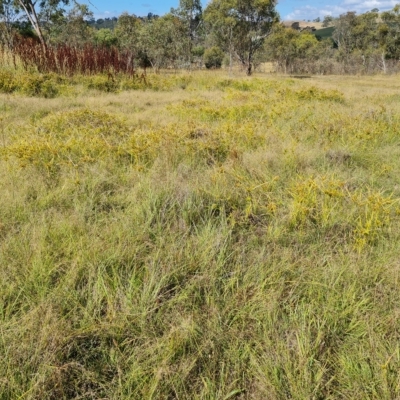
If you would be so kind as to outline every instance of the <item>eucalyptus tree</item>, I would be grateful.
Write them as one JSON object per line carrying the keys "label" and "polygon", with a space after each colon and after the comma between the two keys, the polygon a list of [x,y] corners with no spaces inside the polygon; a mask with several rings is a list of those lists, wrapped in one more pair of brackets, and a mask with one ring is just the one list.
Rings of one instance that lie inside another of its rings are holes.
{"label": "eucalyptus tree", "polygon": [[279,24],[274,27],[272,34],[267,39],[265,43],[265,50],[267,59],[276,63],[277,70],[287,73],[308,73],[318,70],[317,63],[320,60],[330,55],[331,42],[327,41],[318,41],[315,35],[308,31],[301,32],[290,28],[285,28],[283,25]]}
{"label": "eucalyptus tree", "polygon": [[203,21],[202,14],[202,8],[200,0],[180,0],[178,9],[171,8],[171,14],[176,17],[181,21],[182,27],[184,34],[183,42],[186,61],[190,67],[192,59],[192,51],[194,46],[199,45],[202,35],[202,25]]}
{"label": "eucalyptus tree", "polygon": [[53,44],[56,43],[67,43],[73,46],[80,46],[86,43],[92,42],[95,36],[95,30],[89,25],[88,20],[93,17],[93,15],[88,6],[84,4],[74,3],[73,7],[69,8],[67,12],[61,9],[53,10],[46,8],[40,10],[39,17],[43,24],[43,31],[45,34],[46,40]]}
{"label": "eucalyptus tree", "polygon": [[94,40],[96,44],[106,47],[111,47],[117,45],[118,41],[118,39],[114,33],[110,28],[101,28],[94,33]]}
{"label": "eucalyptus tree", "polygon": [[125,12],[119,16],[114,32],[118,40],[119,46],[124,49],[134,52],[137,52],[139,44],[139,36],[143,25],[143,21],[134,14],[129,14]]}
{"label": "eucalyptus tree", "polygon": [[14,40],[15,27],[14,26],[16,21],[19,16],[18,10],[14,4],[14,0],[0,0],[0,43],[11,49],[13,48]]}
{"label": "eucalyptus tree", "polygon": [[133,14],[129,14],[125,12],[119,16],[114,32],[118,46],[122,49],[128,52],[130,58],[127,63],[130,65],[138,64],[140,57],[143,55],[142,46],[143,48],[140,38],[141,33],[145,24],[140,18]]}
{"label": "eucalyptus tree", "polygon": [[162,67],[166,67],[170,65],[176,66],[177,62],[181,61],[185,58],[187,31],[183,19],[170,13],[160,17],[145,18],[145,19],[124,13],[118,18],[118,22],[114,32],[116,39],[117,37],[119,47],[132,53],[136,66],[146,67],[151,66],[157,70]]}
{"label": "eucalyptus tree", "polygon": [[322,23],[322,27],[326,28],[334,25],[334,17],[333,17],[330,15],[326,15],[324,18]]}
{"label": "eucalyptus tree", "polygon": [[139,40],[142,51],[146,56],[153,68],[157,70],[163,67],[176,66],[184,60],[187,56],[185,42],[187,32],[184,25],[181,20],[171,13],[169,13],[161,17],[152,20],[144,24],[140,33]]}
{"label": "eucalyptus tree", "polygon": [[385,57],[389,59],[400,60],[400,4],[397,4],[392,10],[385,12],[381,14],[382,23],[379,28],[379,32],[381,40],[382,45],[385,50]]}
{"label": "eucalyptus tree", "polygon": [[43,25],[39,13],[45,9],[48,16],[57,15],[57,16],[64,12],[61,5],[68,5],[70,0],[14,0],[14,5],[16,9],[22,11],[32,26],[40,41],[44,50],[46,49],[46,41],[45,37],[43,33]]}
{"label": "eucalyptus tree", "polygon": [[[386,44],[396,36],[393,31],[389,34],[389,26],[387,17],[390,15],[389,20],[394,14],[391,12],[384,13],[380,16],[377,9],[358,15],[354,12],[349,12],[340,16],[335,22],[335,28],[332,37],[338,48],[338,60],[344,63],[345,70],[353,71],[355,66],[359,64],[365,72],[376,69],[376,65],[380,65],[380,69],[386,73],[386,62],[387,52],[389,48]],[[398,43],[392,47],[397,48]]]}
{"label": "eucalyptus tree", "polygon": [[261,49],[265,40],[270,33],[273,26],[280,20],[276,8],[277,0],[211,0],[206,8],[204,18],[208,25],[211,33],[220,47],[231,54],[233,53],[245,68],[248,75],[252,73],[253,62],[255,54]]}

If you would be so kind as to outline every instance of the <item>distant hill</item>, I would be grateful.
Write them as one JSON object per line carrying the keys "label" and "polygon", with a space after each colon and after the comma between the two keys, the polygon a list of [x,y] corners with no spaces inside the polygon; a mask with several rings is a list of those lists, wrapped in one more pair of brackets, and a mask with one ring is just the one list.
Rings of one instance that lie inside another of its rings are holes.
{"label": "distant hill", "polygon": [[333,27],[328,27],[326,28],[318,29],[312,32],[314,35],[322,39],[326,39],[331,38],[335,28]]}
{"label": "distant hill", "polygon": [[289,21],[284,21],[283,20],[282,25],[288,28],[292,28],[293,29],[302,31],[303,30],[309,30],[313,31],[318,30],[322,28],[322,23],[320,22],[309,22],[302,20],[298,21],[294,20],[287,20]]}

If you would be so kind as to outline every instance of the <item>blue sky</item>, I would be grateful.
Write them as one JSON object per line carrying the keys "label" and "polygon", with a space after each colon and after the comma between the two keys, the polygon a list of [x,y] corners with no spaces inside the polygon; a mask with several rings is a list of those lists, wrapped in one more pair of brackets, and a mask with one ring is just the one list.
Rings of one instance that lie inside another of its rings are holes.
{"label": "blue sky", "polygon": [[[335,16],[348,11],[354,11],[361,13],[377,7],[380,11],[391,9],[400,0],[335,0],[332,2],[325,0],[279,0],[277,8],[283,20],[293,19],[306,20],[310,20],[327,15],[331,15]],[[90,0],[91,6],[96,18],[101,18],[117,16],[124,11],[138,15],[146,15],[150,12],[160,15],[167,13],[171,7],[177,7],[180,0],[119,0],[115,1],[109,0]],[[203,6],[206,6],[208,0],[203,0]]]}

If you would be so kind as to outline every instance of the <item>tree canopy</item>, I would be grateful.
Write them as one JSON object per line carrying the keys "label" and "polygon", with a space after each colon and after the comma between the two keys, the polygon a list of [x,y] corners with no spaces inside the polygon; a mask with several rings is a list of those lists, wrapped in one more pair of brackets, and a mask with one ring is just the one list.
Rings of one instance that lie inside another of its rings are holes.
{"label": "tree canopy", "polygon": [[216,41],[221,47],[233,52],[238,59],[246,68],[247,74],[251,75],[254,56],[261,48],[265,40],[275,23],[279,22],[279,17],[276,8],[276,0],[212,0],[208,5],[205,11],[205,19],[210,26]]}
{"label": "tree canopy", "polygon": [[[29,51],[29,42],[42,47],[42,51],[48,52],[63,46],[72,46],[74,51],[87,47],[102,48],[119,51],[129,58],[129,64],[132,68],[152,66],[156,70],[163,68],[200,68],[205,65],[211,68],[218,68],[229,63],[231,72],[235,63],[250,76],[256,67],[267,61],[272,62],[276,70],[288,73],[299,71],[309,73],[354,73],[388,72],[400,70],[400,4],[391,10],[382,12],[376,9],[360,14],[348,12],[336,17],[315,18],[311,24],[280,24],[275,0],[210,0],[204,11],[199,0],[180,0],[179,5],[163,16],[158,16],[150,13],[146,16],[124,13],[118,17],[95,19],[89,6],[70,0],[0,0],[0,45],[13,51],[22,39],[26,40],[24,50]],[[317,23],[324,29],[318,29]]]}

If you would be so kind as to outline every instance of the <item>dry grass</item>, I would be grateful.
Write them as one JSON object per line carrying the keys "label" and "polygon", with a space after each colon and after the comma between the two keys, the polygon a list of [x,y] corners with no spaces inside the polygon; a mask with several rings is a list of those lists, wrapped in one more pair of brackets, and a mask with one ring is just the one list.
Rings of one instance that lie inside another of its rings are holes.
{"label": "dry grass", "polygon": [[261,74],[252,78],[229,77],[223,72],[149,76],[150,85],[143,90],[104,92],[104,85],[86,92],[84,79],[66,85],[54,98],[24,97],[17,93],[0,95],[0,338],[0,399],[392,399],[400,397],[399,305],[400,247],[400,189],[399,104],[396,77],[318,77],[302,80]]}

